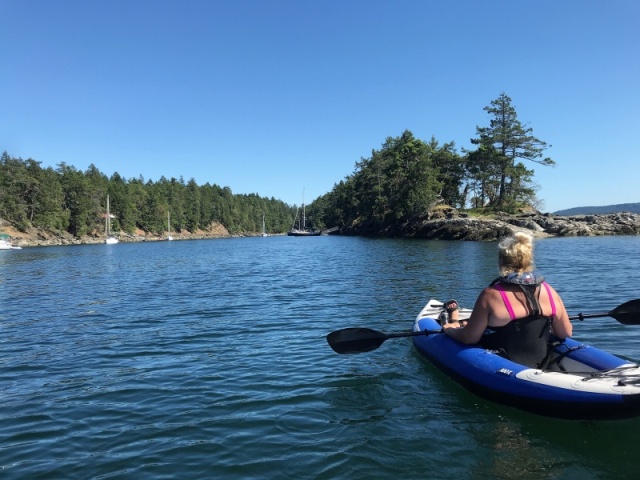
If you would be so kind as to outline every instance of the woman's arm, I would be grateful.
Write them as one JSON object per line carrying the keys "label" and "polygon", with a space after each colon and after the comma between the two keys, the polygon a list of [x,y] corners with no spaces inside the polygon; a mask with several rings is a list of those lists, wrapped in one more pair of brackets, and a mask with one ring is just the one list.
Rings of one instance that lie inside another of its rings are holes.
{"label": "woman's arm", "polygon": [[479,342],[484,332],[487,327],[490,310],[490,304],[491,290],[485,288],[478,297],[476,301],[471,315],[466,326],[461,328],[457,328],[451,324],[447,324],[443,326],[445,334],[462,343],[469,344],[475,344]]}
{"label": "woman's arm", "polygon": [[569,319],[569,317],[562,300],[553,287],[549,286],[556,308],[556,316],[552,324],[552,330],[555,336],[562,339],[572,336],[572,330],[573,326]]}

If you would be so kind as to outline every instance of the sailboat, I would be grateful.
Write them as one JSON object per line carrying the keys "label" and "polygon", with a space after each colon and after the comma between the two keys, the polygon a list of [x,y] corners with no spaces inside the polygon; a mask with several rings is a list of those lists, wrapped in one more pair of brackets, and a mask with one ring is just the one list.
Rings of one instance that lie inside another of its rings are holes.
{"label": "sailboat", "polygon": [[265,217],[263,214],[262,223],[262,237],[266,237],[269,235],[266,233],[265,222]]}
{"label": "sailboat", "polygon": [[[305,205],[304,200],[304,189],[303,192],[302,213],[301,222],[298,219],[298,211],[295,216],[292,228],[288,233],[288,236],[320,236],[323,231],[317,230],[307,230],[306,226]],[[295,223],[297,219],[298,223],[298,228],[295,228]]]}
{"label": "sailboat", "polygon": [[172,235],[171,237],[170,219],[170,212],[167,213],[168,217],[168,232],[166,240],[168,241],[172,241],[173,239]]}
{"label": "sailboat", "polygon": [[108,244],[116,244],[120,241],[117,238],[111,235],[111,219],[116,217],[110,214],[109,194],[107,195],[106,203],[107,211],[105,217],[105,234],[106,238],[105,243]]}

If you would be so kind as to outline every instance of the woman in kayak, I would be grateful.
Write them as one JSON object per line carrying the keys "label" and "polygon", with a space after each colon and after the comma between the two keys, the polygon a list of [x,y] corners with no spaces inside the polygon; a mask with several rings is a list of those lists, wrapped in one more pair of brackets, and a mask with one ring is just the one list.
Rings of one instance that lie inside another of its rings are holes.
{"label": "woman in kayak", "polygon": [[572,335],[572,327],[562,300],[553,287],[547,284],[542,276],[534,270],[533,253],[533,241],[532,236],[518,232],[499,243],[499,267],[501,276],[482,291],[477,299],[467,324],[462,328],[456,322],[458,315],[457,304],[449,305],[450,314],[452,323],[443,325],[444,333],[458,341],[467,344],[479,344],[485,348],[493,350],[518,363],[537,368],[545,361],[549,350],[549,336],[551,332],[561,340]]}

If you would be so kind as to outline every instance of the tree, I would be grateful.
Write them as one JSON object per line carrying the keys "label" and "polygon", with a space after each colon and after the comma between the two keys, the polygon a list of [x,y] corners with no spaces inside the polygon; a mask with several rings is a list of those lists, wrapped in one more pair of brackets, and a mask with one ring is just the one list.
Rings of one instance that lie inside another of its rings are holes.
{"label": "tree", "polygon": [[[523,175],[522,169],[516,167],[516,160],[521,159],[531,161],[546,166],[552,166],[556,163],[550,158],[541,158],[547,147],[546,143],[532,135],[532,128],[525,128],[517,118],[516,110],[511,104],[511,99],[503,91],[497,99],[492,101],[490,105],[484,108],[491,116],[489,127],[476,127],[478,138],[471,139],[471,143],[485,148],[485,154],[491,146],[497,153],[493,160],[499,176],[499,184],[496,205],[501,206],[507,203],[515,201],[523,195],[521,189],[528,188],[529,175]],[[528,171],[532,176],[533,171]]]}
{"label": "tree", "polygon": [[116,171],[110,178],[108,184],[108,191],[110,196],[111,206],[111,213],[116,216],[114,224],[115,228],[123,230],[131,234],[135,231],[138,215],[131,203],[128,193],[127,182]]}
{"label": "tree", "polygon": [[14,224],[19,230],[26,231],[29,226],[29,219],[32,215],[33,211],[33,194],[37,189],[37,182],[30,176],[24,161],[20,159],[11,158],[5,151],[0,160],[0,216],[12,220]]}
{"label": "tree", "polygon": [[60,176],[60,180],[64,193],[63,208],[69,212],[68,225],[68,231],[78,238],[85,234],[96,226],[96,222],[102,212],[97,210],[95,205],[91,202],[92,193],[86,176],[74,167],[68,166],[63,162],[58,165],[57,171]]}
{"label": "tree", "polygon": [[464,160],[456,153],[454,142],[446,143],[441,146],[433,136],[429,144],[433,165],[438,170],[437,179],[440,184],[439,196],[443,202],[451,206],[464,208],[465,201],[464,194],[459,190],[465,176],[465,169]]}
{"label": "tree", "polygon": [[380,151],[373,151],[371,158],[362,160],[357,166],[358,170],[355,175],[355,192],[358,199],[359,214],[384,219],[385,223],[409,218],[426,212],[432,204],[442,187],[436,176],[437,171],[433,165],[431,147],[413,136],[407,129],[400,137],[387,138]]}
{"label": "tree", "polygon": [[466,165],[468,180],[467,186],[473,191],[473,197],[472,206],[475,208],[481,208],[488,204],[495,204],[497,200],[497,193],[499,189],[501,173],[499,166],[499,154],[493,145],[480,145],[478,149],[467,153],[466,160]]}
{"label": "tree", "polygon": [[185,207],[184,211],[185,215],[186,228],[191,232],[195,232],[200,226],[200,204],[201,200],[200,195],[200,189],[195,181],[195,179],[191,178],[186,186],[185,199]]}
{"label": "tree", "polygon": [[452,161],[452,152],[453,144],[446,145],[441,152],[435,152],[433,146],[415,138],[411,132],[407,130],[399,137],[388,137],[379,151],[373,150],[370,158],[364,158],[357,162],[354,173],[335,186],[332,191],[310,205],[310,211],[318,213],[317,224],[327,226],[348,225],[359,220],[364,220],[370,225],[385,226],[426,213],[437,200],[444,184],[438,179],[439,169],[434,164],[434,157],[439,153],[440,166],[445,167]]}
{"label": "tree", "polygon": [[63,209],[64,193],[57,174],[51,167],[43,170],[38,163],[30,159],[27,163],[27,168],[32,178],[37,186],[33,191],[31,206],[32,214],[30,220],[31,224],[50,230],[63,231],[67,229],[68,225],[68,215]]}

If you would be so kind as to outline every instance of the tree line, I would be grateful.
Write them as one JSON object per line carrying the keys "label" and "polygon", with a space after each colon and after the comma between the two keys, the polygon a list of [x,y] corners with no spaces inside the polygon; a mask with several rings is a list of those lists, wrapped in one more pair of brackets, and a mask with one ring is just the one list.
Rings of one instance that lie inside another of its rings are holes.
{"label": "tree line", "polygon": [[34,227],[54,232],[67,232],[77,237],[104,230],[104,220],[106,213],[106,199],[109,194],[113,231],[123,231],[132,235],[137,229],[154,234],[162,234],[167,228],[167,217],[170,212],[172,231],[190,231],[204,230],[213,223],[221,223],[232,234],[261,231],[263,215],[269,232],[284,232],[292,225],[297,209],[273,198],[269,199],[255,194],[243,195],[233,194],[229,187],[221,187],[214,184],[197,185],[196,181],[161,177],[158,182],[146,181],[142,178],[125,180],[116,172],[109,178],[93,164],[84,172],[64,163],[59,164],[56,169],[41,167],[41,162],[30,159],[13,158],[5,151],[0,158],[0,217],[11,222],[18,229],[24,231]]}
{"label": "tree line", "polygon": [[[532,135],[532,129],[521,124],[508,96],[503,93],[484,109],[490,116],[489,126],[476,128],[476,137],[470,140],[476,149],[457,152],[454,142],[440,144],[433,136],[429,142],[417,139],[408,129],[398,137],[388,137],[379,150],[372,150],[371,156],[356,162],[354,172],[306,207],[306,226],[319,229],[346,226],[364,222],[384,227],[428,212],[439,203],[462,209],[515,211],[524,206],[537,206],[536,186],[533,182],[534,171],[526,166],[523,160],[550,167],[556,162],[542,156],[547,144]],[[36,227],[51,231],[66,231],[77,237],[102,229],[107,194],[110,199],[113,229],[131,233],[138,229],[160,235],[166,228],[167,213],[171,214],[172,229],[194,232],[219,222],[232,234],[261,231],[263,214],[270,233],[284,233],[293,225],[298,209],[279,200],[254,195],[234,195],[229,188],[209,184],[197,185],[196,181],[162,177],[155,183],[141,178],[125,180],[116,172],[109,178],[93,164],[84,172],[63,163],[55,168],[42,168],[40,162],[11,157],[5,152],[0,159],[0,217],[10,221],[20,230]]]}
{"label": "tree line", "polygon": [[490,116],[489,126],[476,128],[476,137],[471,139],[472,144],[478,147],[474,150],[464,150],[458,154],[454,142],[441,144],[434,138],[427,142],[416,138],[408,129],[398,137],[386,139],[381,149],[372,151],[371,156],[356,162],[354,173],[335,185],[331,191],[315,200],[308,208],[309,223],[316,228],[352,225],[362,221],[382,227],[406,220],[417,215],[423,215],[438,204],[445,204],[462,210],[473,209],[488,212],[497,210],[513,212],[525,206],[536,207],[541,203],[536,196],[537,187],[533,182],[534,170],[526,167],[523,160],[545,166],[553,166],[556,162],[542,155],[548,145],[534,136],[531,129],[520,122],[508,96],[504,92],[484,109]]}

